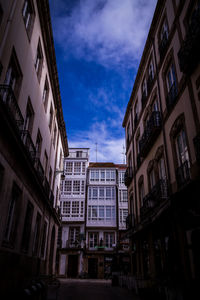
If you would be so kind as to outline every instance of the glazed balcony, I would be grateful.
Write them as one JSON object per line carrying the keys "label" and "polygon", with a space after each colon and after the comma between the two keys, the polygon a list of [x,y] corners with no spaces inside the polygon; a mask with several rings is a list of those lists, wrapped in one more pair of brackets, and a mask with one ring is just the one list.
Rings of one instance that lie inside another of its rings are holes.
{"label": "glazed balcony", "polygon": [[169,191],[168,184],[167,180],[161,179],[154,185],[154,186],[148,194],[144,197],[143,201],[143,205],[140,209],[140,215],[141,221],[150,216],[150,215],[155,208],[159,206],[160,202],[161,203],[169,197]]}
{"label": "glazed balcony", "polygon": [[161,113],[158,111],[154,111],[151,115],[149,121],[148,121],[143,134],[139,142],[140,153],[141,157],[145,157],[151,148],[151,147],[159,133],[161,128]]}
{"label": "glazed balcony", "polygon": [[128,167],[126,170],[124,177],[124,182],[127,187],[131,184],[133,176],[133,168],[132,167]]}
{"label": "glazed balcony", "polygon": [[169,91],[167,97],[166,102],[168,111],[170,111],[174,105],[175,104],[178,93],[178,91],[176,82],[175,80]]}
{"label": "glazed balcony", "polygon": [[194,145],[196,157],[197,162],[200,164],[200,134],[199,134],[194,138],[193,143],[194,141]]}
{"label": "glazed balcony", "polygon": [[192,16],[188,30],[186,34],[186,37],[178,53],[179,62],[180,68],[181,71],[186,74],[188,73],[190,74],[194,69],[197,65],[200,59],[199,52],[200,54],[200,45],[199,41],[200,37],[200,7],[193,12]]}
{"label": "glazed balcony", "polygon": [[189,161],[186,160],[186,161],[179,166],[176,170],[176,177],[178,188],[180,188],[186,185],[190,180],[190,172]]}
{"label": "glazed balcony", "polygon": [[12,89],[9,85],[0,85],[0,101],[4,103],[6,107],[8,112],[13,120],[18,130],[22,130],[23,126],[24,120],[19,107],[16,99]]}
{"label": "glazed balcony", "polygon": [[28,130],[23,130],[21,133],[21,138],[29,154],[32,161],[34,161],[36,154],[36,149],[33,142],[30,134]]}
{"label": "glazed balcony", "polygon": [[134,227],[134,215],[133,214],[129,214],[126,219],[126,229],[133,229]]}
{"label": "glazed balcony", "polygon": [[162,40],[160,42],[159,46],[160,60],[162,60],[166,53],[168,45],[168,35],[166,31],[163,35]]}

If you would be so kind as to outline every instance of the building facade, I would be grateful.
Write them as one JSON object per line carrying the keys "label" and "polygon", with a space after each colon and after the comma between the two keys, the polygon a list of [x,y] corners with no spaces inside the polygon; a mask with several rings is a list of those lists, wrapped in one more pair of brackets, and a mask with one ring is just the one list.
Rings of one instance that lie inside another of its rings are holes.
{"label": "building facade", "polygon": [[[89,163],[89,149],[82,148],[70,149],[69,150],[69,157],[65,158],[65,179],[61,185],[61,193],[60,198],[61,204],[62,224],[61,243],[59,249],[59,276],[74,278],[109,278],[113,269],[113,264],[115,264],[119,270],[121,263],[121,271],[127,270],[129,259],[129,244],[126,236],[122,234],[126,231],[126,219],[128,212],[127,188],[124,184],[124,174],[126,169],[126,165],[116,165],[112,163]],[[78,185],[78,192],[76,187]],[[122,257],[124,253],[125,258]]]}
{"label": "building facade", "polygon": [[159,294],[162,299],[187,299],[195,297],[195,293],[199,293],[197,286],[200,278],[199,271],[200,260],[198,255],[199,251],[200,223],[199,196],[200,192],[199,185],[200,121],[200,72],[199,57],[200,10],[199,1],[165,0],[167,1],[158,1],[139,67],[123,123],[126,133],[126,141],[127,169],[125,179],[128,190],[129,212],[129,235],[131,239],[131,269],[135,284],[139,290],[149,289],[153,292]]}
{"label": "building facade", "polygon": [[86,174],[89,161],[89,148],[69,148],[69,155],[66,159],[65,157],[64,170],[65,179],[61,183],[60,195],[61,209],[62,220],[61,235],[61,243],[59,251],[60,255],[59,256],[60,263],[59,264],[59,276],[70,277],[74,278],[83,273],[83,257],[85,234],[85,210],[86,188]]}
{"label": "building facade", "polygon": [[14,293],[30,284],[31,280],[42,274],[55,274],[56,245],[58,229],[60,225],[59,206],[60,173],[63,157],[68,155],[68,149],[65,125],[63,118],[55,56],[48,1],[25,0],[15,1],[0,1],[0,132],[0,210],[1,214],[0,223],[0,289],[1,293],[12,291]]}

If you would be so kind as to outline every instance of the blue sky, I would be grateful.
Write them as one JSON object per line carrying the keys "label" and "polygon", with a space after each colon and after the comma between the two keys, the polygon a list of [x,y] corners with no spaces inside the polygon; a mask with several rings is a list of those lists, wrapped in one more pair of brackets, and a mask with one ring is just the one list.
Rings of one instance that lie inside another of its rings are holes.
{"label": "blue sky", "polygon": [[123,144],[125,147],[125,136],[122,122],[132,89],[137,70],[147,36],[157,0],[50,0],[50,6],[54,39],[60,87],[64,117],[66,125],[69,147],[85,147],[90,148],[90,161],[96,161],[96,142],[97,144],[97,161],[109,161],[117,163],[123,163]]}

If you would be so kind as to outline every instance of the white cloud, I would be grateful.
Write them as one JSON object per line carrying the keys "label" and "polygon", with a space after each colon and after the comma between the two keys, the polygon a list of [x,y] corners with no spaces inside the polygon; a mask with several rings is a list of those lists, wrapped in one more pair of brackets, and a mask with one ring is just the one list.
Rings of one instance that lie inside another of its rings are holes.
{"label": "white cloud", "polygon": [[65,51],[66,58],[72,54],[77,58],[82,58],[88,61],[94,61],[106,67],[129,65],[131,67],[135,65],[135,62],[139,60],[144,44],[153,14],[155,8],[156,0],[95,0],[79,0],[74,6],[70,8],[70,12],[64,9],[64,1],[59,1],[62,11],[54,4],[55,11],[53,11],[55,22],[55,26],[54,35],[56,40]]}
{"label": "white cloud", "polygon": [[81,147],[90,148],[90,161],[96,162],[96,142],[97,144],[97,162],[106,162],[123,163],[124,156],[122,155],[123,149],[125,142],[124,138],[120,137],[121,138],[114,138],[110,136],[109,130],[105,122],[95,122],[92,126],[88,131],[81,131],[77,132],[73,135],[73,139],[69,140],[69,147],[76,148],[76,147],[81,148]]}

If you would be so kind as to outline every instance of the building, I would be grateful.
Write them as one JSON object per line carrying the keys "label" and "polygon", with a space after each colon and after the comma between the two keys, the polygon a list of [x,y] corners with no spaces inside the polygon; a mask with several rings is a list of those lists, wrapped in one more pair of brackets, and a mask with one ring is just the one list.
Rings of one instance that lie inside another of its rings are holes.
{"label": "building", "polygon": [[69,148],[69,155],[65,160],[64,172],[65,178],[61,184],[60,195],[62,222],[61,230],[60,234],[61,240],[58,246],[59,260],[59,276],[73,278],[110,278],[114,263],[121,271],[127,272],[129,261],[129,241],[124,233],[126,232],[126,218],[128,214],[128,208],[127,189],[124,183],[124,174],[126,169],[126,165],[116,165],[113,163],[89,163],[89,148]]}
{"label": "building", "polygon": [[6,293],[6,299],[11,291],[15,294],[20,290],[30,284],[32,279],[44,274],[55,274],[56,245],[58,229],[60,225],[59,208],[60,173],[62,169],[63,157],[68,155],[68,148],[65,125],[63,117],[56,63],[48,1],[24,0],[14,1],[0,1],[0,129],[0,210],[1,214],[0,223],[0,294]]}
{"label": "building", "polygon": [[65,157],[64,170],[65,179],[61,182],[60,196],[62,220],[61,234],[61,244],[59,250],[59,270],[58,272],[59,276],[74,278],[83,273],[83,257],[85,234],[85,210],[86,188],[86,174],[89,161],[89,148],[69,148],[69,155],[66,159]]}
{"label": "building", "polygon": [[200,279],[199,239],[200,235],[199,177],[200,133],[200,67],[199,63],[200,11],[199,1],[183,1],[179,0],[163,1],[159,0],[157,4],[152,22],[125,115],[123,123],[126,133],[126,153],[127,159],[126,184],[128,188],[129,216],[129,235],[131,239],[131,269],[135,284],[139,290],[151,289],[151,292],[158,293],[161,299],[181,299],[198,298],[195,293],[199,293],[197,286]]}

